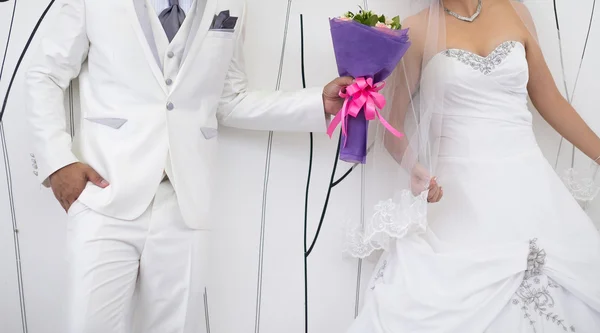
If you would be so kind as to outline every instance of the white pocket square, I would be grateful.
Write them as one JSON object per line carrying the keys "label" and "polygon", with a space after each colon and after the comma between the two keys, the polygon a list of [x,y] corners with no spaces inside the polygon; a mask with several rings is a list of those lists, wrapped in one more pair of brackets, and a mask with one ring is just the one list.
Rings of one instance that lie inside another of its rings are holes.
{"label": "white pocket square", "polygon": [[118,129],[129,120],[125,119],[119,118],[86,118],[88,117],[84,118],[89,121],[107,126],[116,129]]}
{"label": "white pocket square", "polygon": [[218,129],[209,127],[201,127],[200,130],[206,140],[209,140],[217,136],[218,132]]}
{"label": "white pocket square", "polygon": [[219,28],[215,28],[213,29],[209,29],[209,31],[214,32],[220,32],[233,33],[236,31],[233,29],[225,29]]}

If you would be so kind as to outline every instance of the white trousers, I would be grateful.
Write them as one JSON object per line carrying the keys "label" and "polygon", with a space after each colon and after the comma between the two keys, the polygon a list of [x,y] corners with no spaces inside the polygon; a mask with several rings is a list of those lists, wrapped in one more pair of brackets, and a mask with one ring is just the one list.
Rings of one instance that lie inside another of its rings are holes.
{"label": "white trousers", "polygon": [[68,223],[69,289],[68,333],[208,333],[208,318],[205,303],[205,291],[208,239],[209,231],[191,229],[183,222],[173,188],[169,181],[164,181],[160,185],[154,200],[146,212],[139,218],[133,221],[124,221],[101,215],[76,202],[69,211]]}

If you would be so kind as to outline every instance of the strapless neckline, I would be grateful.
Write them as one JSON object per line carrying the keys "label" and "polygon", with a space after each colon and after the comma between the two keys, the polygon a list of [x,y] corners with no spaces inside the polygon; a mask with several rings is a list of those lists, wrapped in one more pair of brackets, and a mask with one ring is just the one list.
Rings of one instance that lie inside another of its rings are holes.
{"label": "strapless neckline", "polygon": [[447,58],[453,58],[470,67],[481,72],[482,74],[487,75],[491,74],[493,70],[503,62],[512,52],[516,46],[520,46],[525,52],[525,47],[523,43],[515,40],[508,40],[501,43],[486,56],[482,56],[474,52],[465,49],[457,48],[450,48],[440,51],[431,58],[430,63],[440,56],[444,56]]}
{"label": "strapless neckline", "polygon": [[496,67],[502,64],[505,59],[512,53],[516,46],[521,46],[524,51],[525,49],[524,45],[520,42],[516,41],[505,41],[499,45],[485,57],[473,52],[467,50],[455,48],[448,49],[439,53],[449,58],[453,58],[470,67],[481,72],[482,74],[487,75],[491,74]]}
{"label": "strapless neckline", "polygon": [[494,54],[498,52],[501,49],[509,45],[513,48],[516,44],[521,45],[524,49],[524,46],[522,42],[514,40],[508,40],[497,45],[488,55],[484,56],[478,54],[478,53],[470,51],[465,49],[459,48],[449,48],[440,52],[442,54],[443,54],[450,51],[457,51],[464,52],[483,59],[489,58],[494,56]]}

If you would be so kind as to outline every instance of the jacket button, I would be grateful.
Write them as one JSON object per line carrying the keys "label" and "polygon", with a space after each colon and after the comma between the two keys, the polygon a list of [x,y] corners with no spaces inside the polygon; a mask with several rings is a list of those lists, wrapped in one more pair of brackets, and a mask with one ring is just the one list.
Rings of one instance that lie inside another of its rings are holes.
{"label": "jacket button", "polygon": [[168,102],[166,106],[167,110],[168,110],[170,111],[174,109],[174,107],[173,103],[169,102],[169,104]]}
{"label": "jacket button", "polygon": [[168,59],[169,58],[173,58],[174,57],[174,53],[171,51],[170,50],[167,54]]}
{"label": "jacket button", "polygon": [[165,82],[167,83],[165,84],[169,86],[173,83],[172,79],[168,78]]}

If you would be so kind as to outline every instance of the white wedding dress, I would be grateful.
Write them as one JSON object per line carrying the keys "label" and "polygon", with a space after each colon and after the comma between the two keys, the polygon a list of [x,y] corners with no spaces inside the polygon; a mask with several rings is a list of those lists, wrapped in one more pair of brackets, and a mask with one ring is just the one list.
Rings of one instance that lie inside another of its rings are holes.
{"label": "white wedding dress", "polygon": [[383,253],[369,286],[362,311],[348,333],[544,333],[563,332],[600,333],[600,235],[589,218],[574,199],[541,153],[532,130],[532,116],[527,106],[528,65],[522,43],[509,41],[502,44],[486,58],[463,50],[447,50],[433,57],[422,74],[425,81],[430,74],[446,88],[445,114],[440,116],[442,123],[439,139],[440,154],[436,174],[444,191],[444,197],[440,203],[429,205],[426,231],[407,235],[398,239]]}

